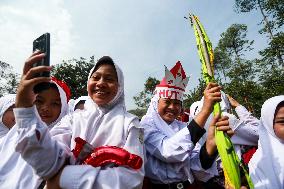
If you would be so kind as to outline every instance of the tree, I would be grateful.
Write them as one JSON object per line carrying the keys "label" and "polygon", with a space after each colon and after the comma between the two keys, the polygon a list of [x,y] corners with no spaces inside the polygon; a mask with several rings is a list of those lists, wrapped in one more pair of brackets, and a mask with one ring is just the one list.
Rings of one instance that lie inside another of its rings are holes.
{"label": "tree", "polygon": [[[263,34],[268,34],[270,46],[271,45],[273,40],[274,42],[274,48],[272,48],[272,46],[269,47],[271,52],[272,50],[276,53],[267,53],[262,55],[277,55],[273,57],[276,57],[278,60],[278,64],[283,66],[284,68],[283,57],[283,53],[281,53],[281,51],[283,52],[283,48],[276,43],[274,39],[277,35],[282,35],[276,31],[283,25],[284,17],[284,6],[282,0],[236,0],[235,3],[235,7],[237,12],[249,12],[253,10],[260,10],[261,14],[263,18],[261,22],[264,26],[259,32],[259,33]],[[275,60],[270,57],[264,56],[264,59],[272,60],[274,61]]]}
{"label": "tree", "polygon": [[[214,72],[217,74],[219,79],[221,80],[222,77],[224,77],[226,83],[227,79],[227,73],[230,67],[232,61],[228,54],[224,49],[225,48],[217,46],[214,50]],[[222,76],[221,74],[222,72]]]}
{"label": "tree", "polygon": [[143,115],[145,115],[150,102],[155,90],[157,84],[159,84],[159,82],[156,78],[152,77],[149,77],[146,81],[144,85],[144,90],[140,92],[139,93],[138,95],[133,97],[134,100],[136,105],[138,106],[138,108],[133,110],[129,110],[129,112],[134,114],[140,118],[141,119]]}
{"label": "tree", "polygon": [[203,95],[204,90],[206,86],[205,82],[202,78],[201,76],[201,79],[197,79],[199,80],[199,83],[197,87],[190,91],[189,90],[189,94],[185,94],[185,99],[184,97],[183,105],[184,109],[189,109],[192,103],[196,102],[197,101],[201,100],[201,99]]}
{"label": "tree", "polygon": [[6,94],[15,94],[17,90],[17,88],[19,81],[19,75],[13,71],[13,67],[7,63],[0,61],[0,96],[2,96]]}
{"label": "tree", "polygon": [[137,108],[146,109],[147,109],[148,106],[154,93],[155,88],[158,83],[159,85],[159,80],[153,77],[149,77],[146,81],[144,85],[144,90],[139,93],[138,95],[133,97],[136,105],[139,107]]}
{"label": "tree", "polygon": [[250,41],[246,39],[247,31],[247,26],[243,24],[232,24],[226,31],[221,34],[221,38],[218,43],[218,49],[225,51],[229,57],[235,57],[235,61],[236,59],[238,64],[240,60],[242,55],[244,55],[243,52],[252,50],[251,44],[252,45],[254,41]]}
{"label": "tree", "polygon": [[86,96],[87,94],[87,86],[88,76],[89,72],[94,65],[95,64],[94,60],[94,56],[92,56],[88,62],[85,58],[82,58],[82,56],[79,60],[75,59],[72,59],[67,61],[63,61],[63,63],[55,66],[56,67],[52,70],[51,75],[67,83],[68,86],[70,87],[72,98],[76,99],[77,98],[81,96]]}

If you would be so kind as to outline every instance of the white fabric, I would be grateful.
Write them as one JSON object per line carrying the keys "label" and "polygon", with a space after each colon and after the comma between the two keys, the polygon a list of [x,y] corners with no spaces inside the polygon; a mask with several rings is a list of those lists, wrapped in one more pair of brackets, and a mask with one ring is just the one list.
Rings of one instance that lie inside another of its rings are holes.
{"label": "white fabric", "polygon": [[66,115],[69,113],[69,107],[67,101],[67,97],[65,92],[56,82],[52,81],[51,82],[55,84],[56,84],[58,90],[60,95],[61,105],[61,111],[59,117],[52,123],[47,126],[51,129],[55,124],[56,124]]}
{"label": "white fabric", "polygon": [[[199,158],[199,155],[200,147],[194,149],[194,144],[192,143],[190,134],[186,124],[182,122],[175,120],[169,125],[160,117],[157,110],[159,97],[155,95],[152,99],[146,115],[142,118],[141,123],[143,125],[145,134],[145,145],[147,152],[147,162],[145,166],[146,176],[150,178],[152,182],[157,183],[167,183],[178,182],[188,180],[192,183],[194,180],[192,173],[192,167],[199,171],[201,170],[205,173],[207,172],[202,169]],[[213,172],[210,170],[206,170],[209,172],[206,174],[210,174]],[[194,158],[192,160],[191,155],[194,154]],[[192,161],[194,162],[194,166],[191,165]]]}
{"label": "white fabric", "polygon": [[[124,100],[123,75],[120,69],[115,65],[116,70],[118,77],[119,88],[117,94],[109,104],[103,107],[99,107],[93,100],[89,99],[85,102],[85,109],[81,111],[77,111],[64,117],[49,133],[46,126],[33,116],[35,113],[34,108],[23,108],[15,110],[16,119],[19,123],[19,127],[18,131],[20,134],[16,150],[20,152],[25,160],[36,170],[37,174],[44,178],[50,178],[61,168],[67,159],[71,158],[71,164],[75,164],[71,151],[75,146],[74,138],[79,137],[83,138],[95,147],[106,145],[112,145],[122,147],[130,152],[140,156],[144,161],[143,134],[143,130],[140,126],[138,118],[126,112]],[[126,167],[120,167],[106,168],[76,165],[69,165],[64,168],[60,180],[61,188],[91,188],[102,189],[135,188],[141,188],[144,175],[144,167],[138,170],[133,170]],[[41,136],[39,141],[36,140],[36,131],[39,131]],[[45,157],[45,161],[41,161],[40,157]],[[31,141],[35,141],[31,145]]]}
{"label": "white fabric", "polygon": [[76,99],[72,107],[73,111],[75,111],[75,108],[77,104],[81,101],[85,101],[91,97],[87,96],[80,96],[80,97]]}
{"label": "white fabric", "polygon": [[229,112],[227,111],[231,110],[231,105],[229,100],[226,94],[222,91],[221,92],[221,100],[220,105],[222,113],[223,112]]}
{"label": "white fabric", "polygon": [[[229,110],[230,108],[225,101],[219,105],[223,104],[221,109],[223,110],[222,113],[223,116],[227,116],[229,119],[229,125],[231,129],[235,132],[233,136],[232,135],[231,140],[234,145],[236,150],[240,158],[240,150],[236,149],[241,149],[236,145],[248,145],[255,146],[257,145],[258,137],[258,132],[259,120],[253,116],[251,114],[246,108],[240,105],[241,106],[236,107],[236,112],[239,118],[238,118],[234,115],[226,112],[226,110]],[[203,99],[202,97],[201,101],[198,101],[194,103],[193,102],[192,109],[195,108],[194,114],[192,115],[196,116],[201,110],[203,105]],[[204,129],[208,130],[209,125],[213,118],[213,113],[211,113],[205,124]],[[200,140],[199,142],[201,145],[205,142],[207,137],[207,132]]]}
{"label": "white fabric", "polygon": [[4,125],[3,120],[3,116],[7,109],[13,105],[15,104],[15,102],[16,94],[10,94],[6,95],[0,98],[0,139],[6,135],[9,131],[9,128],[8,127]]}
{"label": "white fabric", "polygon": [[197,102],[193,102],[190,107],[190,115],[193,117],[195,117],[197,114],[198,113],[201,111],[202,103],[201,101],[195,101]]}
{"label": "white fabric", "polygon": [[0,144],[0,152],[1,156],[0,167],[0,188],[3,189],[37,189],[42,180],[35,174],[31,166],[27,164],[25,160],[22,158],[18,152],[15,152],[15,147],[17,140],[17,124],[10,129],[8,133],[3,139]]}
{"label": "white fabric", "polygon": [[[0,167],[0,188],[3,189],[37,189],[42,181],[35,173],[31,166],[22,158],[21,154],[15,151],[16,145],[18,141],[19,134],[16,132],[19,130],[18,125],[23,124],[16,119],[16,125],[11,128],[7,135],[1,140],[0,145],[0,152],[1,156]],[[61,108],[61,112],[59,118],[53,123],[48,127],[50,128],[55,124],[61,120],[59,119],[68,113],[67,101],[65,93],[61,87],[56,84],[60,94],[61,104],[62,104]],[[33,107],[34,114],[29,114],[35,120],[37,120],[43,124],[44,124],[40,119],[40,118],[35,107]],[[29,141],[29,145],[38,142],[36,137]],[[32,127],[34,122],[25,122],[26,127]],[[39,157],[40,163],[46,160],[46,156]],[[15,117],[16,115],[16,108],[14,108]]]}
{"label": "white fabric", "polygon": [[250,175],[256,189],[284,189],[284,141],[279,138],[275,135],[273,127],[274,123],[275,113],[276,108],[280,102],[284,101],[284,95],[280,96],[273,97],[265,101],[262,107],[261,112],[261,123],[259,127],[259,139],[258,148],[249,163],[249,169]]}

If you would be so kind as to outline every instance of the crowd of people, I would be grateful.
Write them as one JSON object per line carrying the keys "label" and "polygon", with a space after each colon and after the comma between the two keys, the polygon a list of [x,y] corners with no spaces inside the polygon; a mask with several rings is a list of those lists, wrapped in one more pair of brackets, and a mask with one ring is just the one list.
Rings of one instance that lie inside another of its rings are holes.
{"label": "crowd of people", "polygon": [[[17,90],[17,94],[9,94],[0,98],[0,189],[32,189],[45,188],[49,189],[64,188],[127,189],[141,188],[146,189],[184,189],[231,188],[225,184],[221,161],[218,155],[215,137],[215,129],[222,131],[229,135],[239,158],[244,160],[255,189],[284,189],[284,95],[276,96],[269,99],[262,106],[260,119],[255,118],[249,111],[230,96],[221,91],[221,87],[216,83],[208,83],[200,100],[192,104],[190,108],[188,122],[177,120],[183,112],[183,96],[189,79],[186,75],[181,63],[177,62],[172,69],[165,68],[165,76],[157,86],[147,111],[141,120],[126,111],[124,92],[124,77],[122,71],[110,56],[104,56],[98,60],[89,73],[87,84],[88,96],[83,96],[75,100],[71,100],[70,90],[66,83],[53,77],[34,77],[35,74],[53,69],[48,66],[33,67],[34,63],[44,57],[44,53],[37,51],[30,56],[25,63],[20,83]],[[213,116],[212,112],[215,102],[220,102],[222,114]],[[248,188],[248,184],[242,181],[242,188]]]}

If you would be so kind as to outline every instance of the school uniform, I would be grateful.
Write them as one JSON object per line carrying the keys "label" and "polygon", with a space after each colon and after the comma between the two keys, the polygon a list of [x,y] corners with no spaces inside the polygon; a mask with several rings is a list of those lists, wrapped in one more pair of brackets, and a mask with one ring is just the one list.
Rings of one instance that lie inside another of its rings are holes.
{"label": "school uniform", "polygon": [[[140,156],[144,160],[143,135],[143,130],[140,125],[137,117],[127,113],[124,100],[123,77],[122,71],[115,65],[118,78],[119,88],[117,93],[113,100],[107,105],[103,107],[98,106],[90,97],[86,100],[84,110],[76,111],[72,114],[65,116],[49,133],[46,126],[35,117],[35,108],[22,108],[15,111],[16,115],[16,119],[19,123],[19,140],[18,138],[16,149],[23,157],[35,170],[38,175],[46,179],[52,178],[67,161],[68,165],[63,170],[60,179],[60,188],[97,188],[95,189],[141,188],[144,175],[144,166],[137,170],[132,169],[126,166],[111,167],[107,166],[93,167],[89,165],[75,165],[75,159],[71,151],[75,146],[74,138],[80,137],[89,143],[94,147],[107,146],[115,146],[123,148],[129,152]],[[39,141],[36,137],[36,132],[40,133]],[[45,161],[41,161],[40,157],[45,157]],[[89,74],[89,79],[93,71],[94,67]],[[28,121],[31,125],[26,125]]]}
{"label": "school uniform", "polygon": [[259,135],[258,148],[251,159],[249,163],[249,173],[252,180],[254,184],[254,189],[283,189],[284,187],[284,141],[276,136],[273,128],[275,116],[275,112],[276,108],[280,102],[284,101],[284,95],[273,97],[265,101],[262,107],[261,112],[260,124],[258,130]]}
{"label": "school uniform", "polygon": [[[211,166],[215,162],[216,154],[210,159],[207,153],[205,146],[196,145],[196,144],[206,131],[202,128],[192,119],[188,125],[180,121],[176,120],[169,124],[162,119],[158,112],[158,102],[160,98],[176,99],[182,101],[182,96],[188,80],[186,76],[179,61],[170,71],[166,69],[165,77],[156,88],[154,97],[151,100],[150,105],[145,116],[142,118],[141,123],[145,130],[145,143],[147,159],[145,170],[146,176],[150,181],[151,188],[187,188],[193,185],[194,180],[194,176],[201,180],[206,181],[217,173],[217,169]],[[202,160],[205,154],[205,161]]]}
{"label": "school uniform", "polygon": [[[18,140],[21,134],[19,133],[20,125],[24,123],[16,119],[16,123],[2,139],[0,143],[0,152],[1,156],[0,167],[0,188],[3,189],[37,189],[40,185],[42,183],[42,179],[36,175],[33,169],[23,158],[20,153],[15,151],[16,145],[17,147]],[[50,128],[60,121],[60,119],[68,113],[68,109],[67,100],[65,93],[61,87],[54,82],[58,89],[60,95],[61,103],[61,111],[59,116],[56,121],[47,126],[41,120],[35,107],[33,107],[34,114],[28,114],[38,121],[47,128],[47,133]],[[46,161],[46,155],[43,155],[39,157],[38,156],[40,163]],[[32,122],[27,121],[29,122],[25,122],[26,127],[33,127]],[[30,145],[35,142],[33,138],[33,140],[29,141],[27,145]],[[18,111],[14,111],[15,117]],[[25,153],[30,153],[29,151]],[[31,133],[26,134],[30,135]]]}

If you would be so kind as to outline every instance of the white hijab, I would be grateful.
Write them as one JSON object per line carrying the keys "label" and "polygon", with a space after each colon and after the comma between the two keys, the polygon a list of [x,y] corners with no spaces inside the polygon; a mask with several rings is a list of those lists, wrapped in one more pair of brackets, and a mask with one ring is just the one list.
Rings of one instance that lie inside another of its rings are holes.
{"label": "white hijab", "polygon": [[88,96],[81,96],[75,100],[73,105],[72,106],[72,110],[75,111],[75,108],[77,104],[81,101],[85,101],[90,97]]}
{"label": "white hijab", "polygon": [[[85,111],[79,111],[78,114],[83,114],[82,116],[86,117],[87,123],[86,122],[87,127],[86,136],[80,136],[95,146],[112,145],[121,147],[124,146],[127,133],[124,132],[127,131],[129,125],[133,119],[137,119],[138,123],[138,118],[127,113],[125,106],[124,97],[124,77],[122,72],[120,68],[115,64],[114,64],[117,75],[118,81],[118,91],[116,95],[107,105],[103,106],[98,106],[90,97],[86,100],[85,105]],[[91,70],[88,78],[90,78],[96,66],[94,66]],[[76,111],[73,116],[77,116]]]}
{"label": "white hijab", "polygon": [[[159,96],[155,95],[154,96],[151,100],[149,107],[145,116],[143,116],[141,121],[141,125],[149,125],[149,126],[157,128],[157,129],[168,137],[174,136],[173,135],[177,132],[172,128],[177,128],[177,127],[181,129],[185,127],[186,127],[186,123],[181,122],[175,119],[171,124],[167,124],[161,117],[158,112],[158,106]],[[188,178],[188,180],[192,183],[194,179],[191,173],[190,166],[184,166],[183,169],[185,173]],[[147,133],[145,129],[145,138],[147,138]]]}
{"label": "white hijab", "polygon": [[48,125],[49,129],[50,129],[60,121],[64,116],[68,114],[69,110],[69,106],[68,105],[66,93],[56,82],[51,80],[51,83],[54,83],[56,85],[60,95],[61,105],[61,110],[60,114],[56,120],[50,124]]}
{"label": "white hijab", "polygon": [[7,95],[6,95],[0,98],[0,138],[1,138],[6,135],[9,131],[9,128],[8,127],[4,125],[3,120],[3,116],[5,112],[6,112],[8,108],[12,106],[14,103],[15,105],[16,94],[9,94]]}
{"label": "white hijab", "polygon": [[256,189],[283,189],[284,187],[284,141],[280,139],[275,135],[273,127],[274,119],[275,115],[275,111],[277,107],[280,102],[284,101],[284,95],[273,97],[265,101],[262,107],[261,112],[261,123],[259,127],[259,136],[258,149],[253,156],[249,163],[249,169],[250,175]]}

